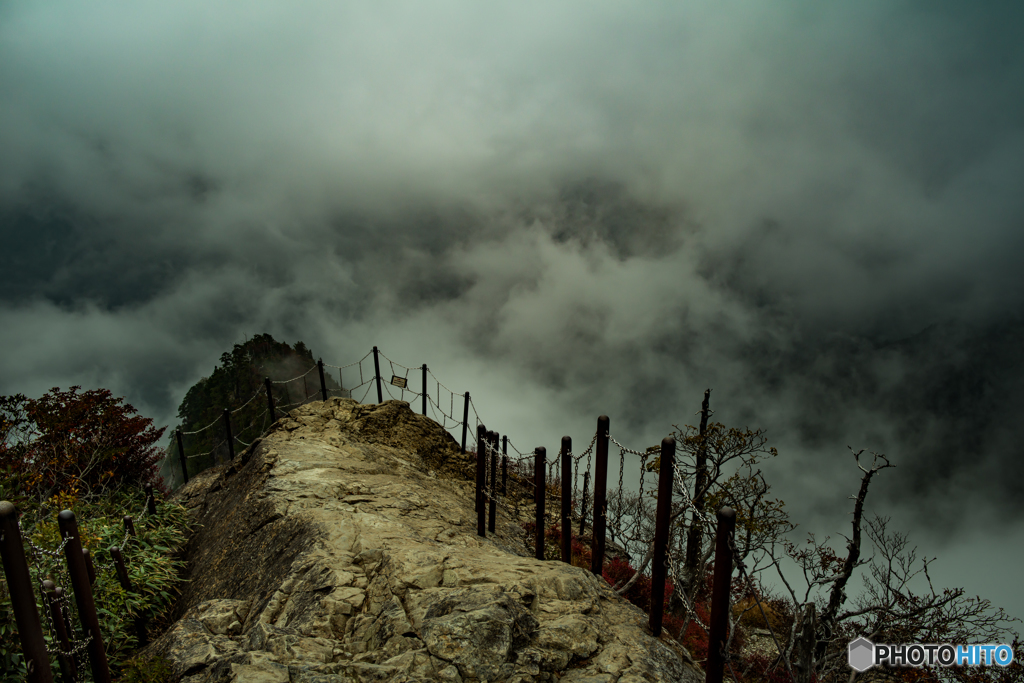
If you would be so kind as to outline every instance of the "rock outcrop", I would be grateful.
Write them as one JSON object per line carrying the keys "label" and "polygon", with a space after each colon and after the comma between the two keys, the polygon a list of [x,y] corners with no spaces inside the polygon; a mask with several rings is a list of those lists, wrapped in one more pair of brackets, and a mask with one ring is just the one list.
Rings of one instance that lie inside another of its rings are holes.
{"label": "rock outcrop", "polygon": [[562,681],[568,682],[702,681],[704,677],[685,650],[668,636],[651,637],[645,613],[615,594],[607,583],[583,569],[529,557],[520,525],[500,514],[496,533],[484,539],[476,535],[471,461],[435,421],[412,412],[405,401],[362,406],[351,399],[334,398],[298,407],[228,465],[202,473],[174,494],[198,524],[184,551],[190,581],[176,607],[172,624],[144,653],[165,655],[172,663],[175,679],[189,683],[375,681]]}

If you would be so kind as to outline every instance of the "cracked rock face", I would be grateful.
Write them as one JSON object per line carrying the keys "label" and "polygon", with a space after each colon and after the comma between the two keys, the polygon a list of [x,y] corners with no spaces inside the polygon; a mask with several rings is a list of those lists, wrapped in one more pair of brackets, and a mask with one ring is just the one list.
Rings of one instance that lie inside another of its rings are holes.
{"label": "cracked rock face", "polygon": [[563,681],[570,682],[703,681],[704,675],[675,640],[650,636],[645,614],[614,593],[604,580],[556,560],[539,561],[529,556],[518,523],[499,513],[496,534],[477,537],[472,477],[474,465],[442,427],[399,400],[364,406],[350,399],[334,398],[300,407],[277,422],[265,438],[237,456],[231,464],[203,472],[174,494],[199,524],[185,548],[190,581],[176,607],[174,624],[145,651],[170,658],[176,680],[192,683],[254,683],[378,681]]}

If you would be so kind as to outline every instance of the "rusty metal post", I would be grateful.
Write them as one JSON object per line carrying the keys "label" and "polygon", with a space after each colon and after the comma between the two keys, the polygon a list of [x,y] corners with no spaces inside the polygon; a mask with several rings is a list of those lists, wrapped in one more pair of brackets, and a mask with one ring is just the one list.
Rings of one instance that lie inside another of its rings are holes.
{"label": "rusty metal post", "polygon": [[536,541],[535,558],[541,560],[545,559],[544,535],[545,531],[545,485],[546,447],[536,447],[535,452],[535,462],[534,477],[535,481],[536,527]]}
{"label": "rusty metal post", "polygon": [[223,414],[226,432],[229,455],[229,460],[233,461],[235,456],[234,452],[233,439],[230,420],[230,412],[228,409],[224,409]]}
{"label": "rusty metal post", "polygon": [[83,548],[82,552],[86,567],[90,585],[95,585],[96,577],[95,569],[90,552],[87,548]]}
{"label": "rusty metal post", "polygon": [[729,507],[723,507],[717,513],[717,531],[710,625],[706,679],[706,683],[722,683],[724,671],[724,655],[723,650],[727,641],[728,619],[731,577],[732,573],[732,554],[730,542],[734,532],[736,517],[735,511]]}
{"label": "rusty metal post", "polygon": [[276,423],[276,414],[273,396],[272,393],[272,383],[269,377],[265,377],[265,386],[268,399],[268,405],[271,418],[271,424]]}
{"label": "rusty metal post", "polygon": [[[132,592],[136,592],[133,584],[128,575],[124,556],[118,546],[111,547],[110,553],[115,562],[115,568],[120,585],[127,591]],[[146,616],[143,614],[138,614],[134,621],[137,637],[140,645],[145,645],[148,641],[148,637],[146,625]]]}
{"label": "rusty metal post", "polygon": [[486,449],[485,440],[487,436],[485,425],[480,424],[477,428],[476,478],[476,497],[477,531],[479,536],[486,537],[486,525],[484,497],[485,461],[484,456]]}
{"label": "rusty metal post", "polygon": [[464,455],[466,452],[466,443],[468,420],[468,412],[470,400],[470,393],[467,391],[464,396],[464,414],[462,424],[463,425],[462,432],[462,451]]}
{"label": "rusty metal post", "polygon": [[25,556],[22,538],[18,525],[18,514],[14,505],[8,501],[0,501],[0,553],[23,652],[30,667],[28,679],[31,683],[52,683],[53,677],[42,629],[42,624],[37,610]]}
{"label": "rusty metal post", "polygon": [[502,437],[502,496],[507,495],[507,473],[508,465],[507,448],[508,440],[507,435]]}
{"label": "rusty metal post", "polygon": [[153,492],[153,486],[148,484],[145,488],[146,497],[147,501],[147,511],[150,516],[155,516],[157,511],[156,512],[155,500]]}
{"label": "rusty metal post", "polygon": [[123,519],[126,531],[129,535],[127,547],[136,543],[137,536],[132,517],[125,515]]}
{"label": "rusty metal post", "polygon": [[496,469],[498,459],[497,455],[498,437],[497,432],[492,432],[489,441],[490,479],[489,483],[490,499],[488,528],[490,533],[495,533],[496,525],[497,501]]}
{"label": "rusty metal post", "polygon": [[673,489],[675,442],[674,437],[665,437],[661,444],[661,451],[656,518],[652,572],[652,583],[649,625],[655,638],[661,635],[664,608],[665,585],[667,573],[667,548],[669,535],[670,517]]}
{"label": "rusty metal post", "polygon": [[62,682],[67,683],[73,683],[77,677],[77,668],[73,657],[66,656],[62,653],[71,649],[68,631],[60,609],[60,602],[55,583],[50,580],[46,580],[42,583],[45,597],[45,603],[50,615],[51,621],[56,632],[56,637],[59,647],[57,658],[61,670]]}
{"label": "rusty metal post", "polygon": [[378,404],[383,402],[380,371],[377,346],[373,346],[373,353],[376,378],[376,385],[378,400]]}
{"label": "rusty metal post", "polygon": [[596,465],[593,494],[594,498],[592,553],[592,573],[598,576],[603,576],[603,564],[605,548],[606,514],[607,509],[606,492],[610,418],[603,414],[598,418],[596,446]]}
{"label": "rusty metal post", "polygon": [[116,545],[110,548],[110,553],[114,561],[117,577],[120,584],[126,591],[134,592],[134,588],[128,576],[121,550]]}
{"label": "rusty metal post", "polygon": [[428,390],[427,385],[427,366],[424,362],[422,366],[422,387],[423,391],[422,398],[422,415],[427,415]]}
{"label": "rusty metal post", "polygon": [[182,440],[182,434],[180,429],[176,429],[176,435],[179,452],[180,461],[183,474],[183,484],[187,484],[189,480],[187,470],[187,459],[184,450]]}
{"label": "rusty metal post", "polygon": [[584,536],[587,508],[587,500],[590,471],[584,472],[584,477],[581,506],[581,518],[579,530],[579,535]]}
{"label": "rusty metal post", "polygon": [[328,399],[328,395],[326,385],[322,357],[317,362],[319,375],[321,390],[322,399],[325,403]]}
{"label": "rusty metal post", "polygon": [[562,466],[561,479],[561,541],[562,561],[571,564],[571,515],[572,477],[571,436],[563,436],[561,446],[561,462]]}
{"label": "rusty metal post", "polygon": [[65,554],[68,571],[71,579],[83,632],[87,636],[92,638],[88,646],[88,650],[94,683],[110,683],[110,674],[91,588],[88,581],[77,522],[74,513],[70,510],[63,510],[58,515],[58,523],[62,540],[69,539],[65,547]]}

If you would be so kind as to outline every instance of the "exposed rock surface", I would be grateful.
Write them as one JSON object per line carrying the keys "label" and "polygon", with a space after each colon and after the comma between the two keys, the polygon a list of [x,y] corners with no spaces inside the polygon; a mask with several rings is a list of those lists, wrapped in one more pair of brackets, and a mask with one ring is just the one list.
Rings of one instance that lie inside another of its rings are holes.
{"label": "exposed rock surface", "polygon": [[564,681],[569,682],[702,681],[704,677],[683,648],[666,636],[656,639],[649,634],[646,615],[589,572],[554,560],[540,561],[528,556],[520,526],[500,514],[496,534],[477,537],[470,461],[437,422],[412,412],[405,401],[363,406],[350,399],[334,398],[302,406],[279,421],[265,438],[237,456],[234,463],[202,473],[174,494],[200,524],[185,549],[190,582],[177,606],[174,624],[145,651],[170,658],[177,679],[191,683],[234,682],[423,681]]}

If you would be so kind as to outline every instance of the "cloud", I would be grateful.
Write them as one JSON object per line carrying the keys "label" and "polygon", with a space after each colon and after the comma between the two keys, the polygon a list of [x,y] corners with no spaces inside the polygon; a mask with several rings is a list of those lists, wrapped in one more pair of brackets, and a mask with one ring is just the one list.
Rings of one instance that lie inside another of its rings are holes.
{"label": "cloud", "polygon": [[658,443],[674,424],[693,424],[705,388],[711,387],[715,418],[732,426],[763,427],[782,454],[770,467],[778,490],[811,530],[844,526],[857,474],[846,446],[886,452],[899,467],[880,476],[871,496],[910,528],[944,542],[946,531],[1023,517],[1019,444],[1022,217],[1024,60],[1015,29],[1022,19],[1017,5],[870,2],[841,7],[804,2],[633,7],[606,2],[483,6],[474,3],[276,4],[11,3],[0,10],[0,232],[0,326],[2,391],[34,395],[74,384],[110,388],[162,424],[172,424],[182,394],[232,345],[257,332],[305,342],[328,362],[345,365],[376,345],[401,364],[427,364],[456,393],[469,389],[482,416],[524,448],[545,444],[554,453],[562,433],[586,444],[601,412],[634,449]]}

